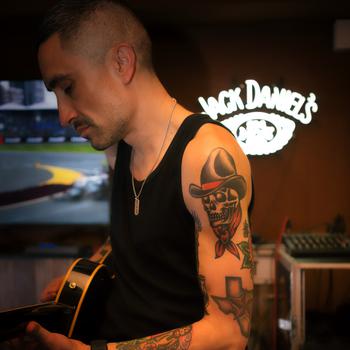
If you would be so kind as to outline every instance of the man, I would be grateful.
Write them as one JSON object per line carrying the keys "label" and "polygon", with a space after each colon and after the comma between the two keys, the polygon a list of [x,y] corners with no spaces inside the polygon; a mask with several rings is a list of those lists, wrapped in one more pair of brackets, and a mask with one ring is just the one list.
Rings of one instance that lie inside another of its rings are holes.
{"label": "man", "polygon": [[[105,320],[101,320],[98,335],[107,344],[92,345],[93,349],[244,349],[249,335],[252,300],[252,255],[247,211],[251,196],[250,166],[247,159],[230,133],[222,126],[203,115],[194,115],[176,102],[166,91],[153,70],[151,55],[151,44],[145,29],[129,10],[117,3],[105,0],[85,1],[60,1],[45,20],[38,52],[39,65],[46,86],[56,94],[60,120],[63,126],[72,126],[98,150],[105,150],[111,166],[115,171],[111,211],[111,237],[117,277],[108,300]],[[49,332],[32,321],[26,329],[32,345],[50,349],[90,349],[90,345]]]}

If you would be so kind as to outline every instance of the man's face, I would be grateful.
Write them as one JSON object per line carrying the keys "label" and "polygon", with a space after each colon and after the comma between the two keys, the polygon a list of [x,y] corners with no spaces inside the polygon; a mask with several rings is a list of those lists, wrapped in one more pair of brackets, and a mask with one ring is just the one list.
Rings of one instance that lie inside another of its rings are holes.
{"label": "man's face", "polygon": [[88,139],[94,148],[102,150],[114,144],[125,136],[130,108],[126,91],[107,63],[95,63],[89,58],[62,47],[59,35],[55,34],[40,46],[38,54],[39,66],[46,86],[56,94],[58,106],[60,122],[63,127],[71,125],[83,137]]}

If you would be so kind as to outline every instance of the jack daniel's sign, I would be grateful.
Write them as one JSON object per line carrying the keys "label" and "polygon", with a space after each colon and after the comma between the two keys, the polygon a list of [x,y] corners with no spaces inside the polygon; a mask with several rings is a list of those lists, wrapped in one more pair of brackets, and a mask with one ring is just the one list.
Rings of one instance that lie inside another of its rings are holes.
{"label": "jack daniel's sign", "polygon": [[213,97],[206,98],[200,97],[198,100],[204,111],[212,118],[220,121],[233,132],[245,153],[252,155],[264,155],[273,153],[283,148],[293,136],[297,121],[303,124],[308,124],[312,121],[313,113],[317,113],[318,107],[315,94],[311,93],[306,97],[297,92],[285,89],[286,88],[271,87],[267,85],[260,86],[258,82],[254,80],[246,80],[243,86],[221,91],[217,98]]}

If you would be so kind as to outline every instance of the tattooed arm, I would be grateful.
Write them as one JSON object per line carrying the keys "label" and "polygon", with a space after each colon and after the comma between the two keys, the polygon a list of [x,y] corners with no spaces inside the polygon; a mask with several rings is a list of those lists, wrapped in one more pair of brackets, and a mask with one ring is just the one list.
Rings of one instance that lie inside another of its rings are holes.
{"label": "tattooed arm", "polygon": [[[221,127],[207,123],[200,129],[195,138],[188,146],[184,155],[183,164],[183,191],[186,205],[193,214],[197,222],[198,252],[199,274],[201,282],[207,296],[207,313],[201,321],[193,325],[192,345],[194,350],[197,343],[200,349],[244,349],[247,343],[250,329],[251,312],[253,297],[253,284],[252,279],[253,263],[248,215],[248,208],[251,197],[251,181],[250,166],[248,160],[230,133]],[[205,343],[205,348],[199,345]]]}
{"label": "tattooed arm", "polygon": [[196,224],[196,235],[198,242],[198,262],[199,278],[207,310],[203,319],[186,327],[141,339],[120,343],[109,344],[108,349],[130,350],[135,349],[209,350],[222,349],[243,350],[246,346],[249,334],[253,291],[252,272],[253,268],[249,225],[247,211],[251,196],[251,186],[249,162],[231,135],[224,129],[215,125],[210,124],[202,127],[195,138],[188,146],[184,154],[182,166],[182,186],[186,206],[193,216]]}

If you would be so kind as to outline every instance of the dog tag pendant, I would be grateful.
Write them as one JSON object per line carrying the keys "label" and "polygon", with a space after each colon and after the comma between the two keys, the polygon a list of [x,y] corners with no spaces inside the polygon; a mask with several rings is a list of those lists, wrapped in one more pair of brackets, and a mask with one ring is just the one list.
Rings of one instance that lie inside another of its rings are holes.
{"label": "dog tag pendant", "polygon": [[134,207],[134,214],[136,217],[139,213],[140,202],[138,198],[136,197],[135,196]]}

